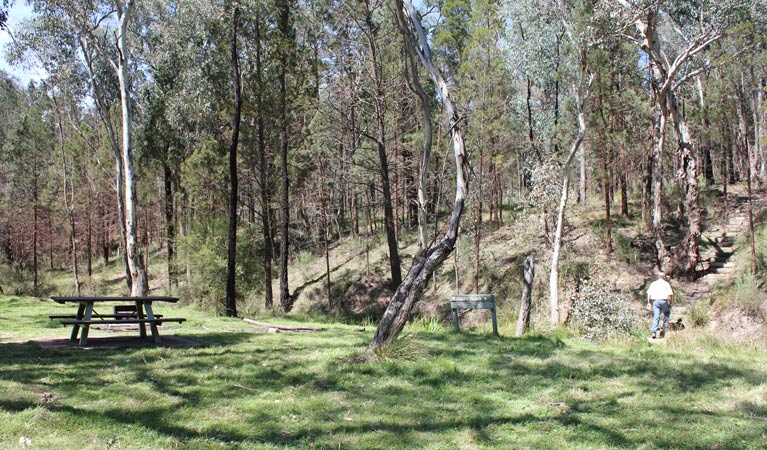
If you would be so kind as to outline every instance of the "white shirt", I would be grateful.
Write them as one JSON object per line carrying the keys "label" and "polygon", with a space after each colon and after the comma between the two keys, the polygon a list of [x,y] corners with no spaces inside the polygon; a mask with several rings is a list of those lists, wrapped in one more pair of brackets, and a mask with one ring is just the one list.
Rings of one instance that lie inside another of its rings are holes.
{"label": "white shirt", "polygon": [[647,297],[652,300],[667,300],[674,294],[670,285],[666,280],[660,278],[651,283],[647,291]]}

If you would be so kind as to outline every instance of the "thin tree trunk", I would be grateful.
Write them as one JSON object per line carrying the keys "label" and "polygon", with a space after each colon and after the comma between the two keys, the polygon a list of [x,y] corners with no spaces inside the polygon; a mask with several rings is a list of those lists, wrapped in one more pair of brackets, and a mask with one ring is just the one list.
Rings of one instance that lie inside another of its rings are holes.
{"label": "thin tree trunk", "polygon": [[609,153],[609,149],[605,147],[605,153],[603,162],[604,178],[603,184],[605,208],[605,218],[606,248],[608,255],[613,253],[612,245],[611,214],[610,187]]}
{"label": "thin tree trunk", "polygon": [[175,212],[173,194],[173,176],[172,171],[168,162],[168,149],[166,146],[166,157],[163,162],[164,182],[165,217],[166,233],[167,260],[168,280],[168,293],[172,292],[173,286],[178,284],[177,271],[175,261],[176,230],[175,223]]}
{"label": "thin tree trunk", "polygon": [[621,215],[627,218],[629,217],[628,198],[628,185],[626,172],[625,169],[619,177],[620,182],[621,198]]}
{"label": "thin tree trunk", "polygon": [[385,135],[385,121],[383,103],[384,95],[381,77],[381,70],[377,55],[377,47],[374,34],[377,28],[372,21],[372,11],[368,2],[366,0],[366,14],[365,19],[366,33],[371,62],[373,68],[372,73],[375,92],[372,99],[375,111],[376,129],[376,146],[378,154],[383,194],[384,217],[389,255],[391,284],[394,288],[402,283],[401,264],[398,249],[396,223],[396,219],[394,212],[389,171],[389,166],[386,152]]}
{"label": "thin tree trunk", "polygon": [[580,153],[579,182],[579,187],[578,204],[585,205],[587,200],[587,181],[586,150],[586,146],[582,146]]}
{"label": "thin tree trunk", "polygon": [[74,203],[74,189],[73,182],[69,179],[67,159],[64,148],[65,143],[65,139],[61,116],[61,112],[56,97],[52,95],[52,98],[56,111],[57,122],[59,134],[59,139],[60,153],[62,160],[63,194],[65,208],[69,224],[69,233],[71,248],[72,263],[74,287],[76,296],[80,296],[80,284],[78,268],[77,247],[76,231],[74,213],[72,204]]}
{"label": "thin tree trunk", "polygon": [[255,24],[256,37],[255,41],[256,49],[256,71],[257,133],[257,141],[259,157],[259,174],[261,209],[261,219],[264,248],[262,258],[264,290],[264,305],[266,309],[273,309],[272,271],[272,263],[274,248],[270,209],[271,203],[271,191],[269,187],[269,168],[267,161],[265,138],[263,87],[263,77],[261,37],[261,22],[260,9],[257,8]]}
{"label": "thin tree trunk", "polygon": [[[424,130],[424,139],[419,169],[419,182],[417,190],[418,224],[418,231],[419,241],[415,256],[420,257],[427,245],[427,202],[426,195],[433,130],[431,104],[429,98],[420,82],[417,69],[415,44],[409,33],[403,33],[406,49],[408,53],[407,65],[411,89],[419,96],[422,114]],[[406,24],[399,23],[400,29],[405,29]],[[402,19],[402,15],[397,15],[398,21]]]}
{"label": "thin tree trunk", "polygon": [[533,256],[527,256],[524,261],[523,286],[519,315],[516,328],[515,336],[520,337],[526,332],[529,327],[532,298],[532,293],[535,271]]}
{"label": "thin tree trunk", "polygon": [[564,225],[566,207],[569,195],[570,173],[569,169],[571,161],[580,148],[585,137],[586,129],[586,120],[584,110],[585,102],[589,94],[589,89],[593,80],[593,75],[588,72],[585,55],[581,55],[581,69],[579,83],[574,93],[578,117],[578,132],[563,165],[563,172],[562,191],[558,211],[555,235],[552,244],[552,251],[549,284],[550,308],[550,323],[555,326],[559,324],[558,266],[559,262]]}
{"label": "thin tree trunk", "polygon": [[279,14],[279,31],[283,41],[281,46],[281,62],[279,71],[279,87],[280,153],[280,177],[281,181],[280,204],[281,213],[280,234],[280,304],[284,312],[288,312],[292,309],[293,301],[289,291],[288,274],[289,231],[290,217],[289,190],[288,153],[288,114],[287,71],[290,66],[290,56],[291,52],[287,47],[293,45],[290,18],[291,14],[289,0],[280,0],[278,4]]}
{"label": "thin tree trunk", "polygon": [[234,95],[234,111],[232,119],[232,135],[229,153],[229,174],[230,180],[228,245],[227,276],[225,308],[227,317],[237,317],[236,300],[236,253],[238,218],[238,179],[237,158],[242,101],[241,76],[237,43],[237,36],[240,17],[241,12],[239,6],[235,6],[232,18],[231,51],[232,79]]}
{"label": "thin tree trunk", "polygon": [[[93,58],[88,41],[84,34],[79,36],[78,40],[88,71],[89,79],[99,114],[101,120],[106,129],[112,151],[115,158],[115,163],[116,173],[115,177],[117,189],[116,190],[120,231],[121,247],[125,248],[128,234],[126,226],[125,187],[125,178],[122,152],[118,143],[117,134],[114,128],[109,106],[106,102],[103,93],[98,84],[95,70],[93,66]],[[133,284],[132,273],[126,259],[124,257],[125,263],[126,282],[129,292]]]}
{"label": "thin tree trunk", "polygon": [[87,262],[88,278],[92,277],[92,212],[92,196],[88,195],[86,202],[86,213],[87,227],[86,231],[87,235],[86,240],[86,250]]}
{"label": "thin tree trunk", "polygon": [[34,295],[38,295],[38,230],[38,208],[39,186],[37,164],[37,160],[35,158],[33,172],[33,248],[33,291]]}
{"label": "thin tree trunk", "polygon": [[[479,293],[480,263],[480,251],[481,237],[483,201],[483,177],[484,153],[481,145],[479,151],[479,166],[478,170],[479,178],[477,184],[478,193],[477,198],[477,203],[475,212],[474,247],[474,266],[473,293]],[[480,135],[482,135],[482,131],[480,131]]]}

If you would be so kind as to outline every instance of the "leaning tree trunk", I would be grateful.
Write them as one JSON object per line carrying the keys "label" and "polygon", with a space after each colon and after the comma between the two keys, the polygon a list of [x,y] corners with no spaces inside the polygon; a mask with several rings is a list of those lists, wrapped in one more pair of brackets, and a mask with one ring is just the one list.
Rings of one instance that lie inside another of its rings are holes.
{"label": "leaning tree trunk", "polygon": [[[115,167],[116,193],[118,209],[118,215],[120,227],[120,236],[122,247],[126,248],[126,240],[127,232],[126,227],[124,167],[122,162],[123,160],[121,152],[109,107],[105,100],[104,94],[97,81],[97,77],[93,63],[94,59],[90,43],[85,34],[80,34],[78,40],[88,72],[89,80],[99,116],[106,130],[109,141],[115,160]],[[125,269],[127,286],[130,291],[132,284],[132,276],[130,268],[126,260]],[[92,40],[96,40],[94,36],[90,35]]]}
{"label": "leaning tree trunk", "polygon": [[532,292],[535,272],[534,263],[532,256],[527,256],[524,262],[523,285],[523,290],[521,299],[520,310],[515,335],[518,337],[523,335],[529,327],[531,310]]}
{"label": "leaning tree trunk", "polygon": [[[418,231],[419,243],[415,254],[420,258],[427,246],[427,205],[426,192],[428,177],[429,163],[433,137],[431,102],[419,79],[416,60],[416,44],[410,34],[403,33],[405,45],[408,55],[407,66],[411,89],[419,96],[424,124],[424,139],[419,170],[419,181],[417,194],[418,206]],[[398,24],[401,29],[407,29],[401,14],[397,15]]]}
{"label": "leaning tree trunk", "polygon": [[450,121],[449,129],[452,138],[456,168],[456,191],[454,204],[446,234],[440,242],[426,250],[423,257],[415,258],[409,271],[391,299],[368,349],[375,350],[396,337],[403,328],[434,270],[446,259],[454,249],[459,230],[460,222],[468,189],[469,164],[464,145],[463,132],[459,125],[459,118],[450,96],[450,92],[446,82],[434,64],[430,45],[414,7],[408,0],[395,0],[395,12],[400,16],[400,23],[408,25],[400,30],[410,35],[414,42],[418,43],[417,51],[419,57],[439,91],[446,114]]}

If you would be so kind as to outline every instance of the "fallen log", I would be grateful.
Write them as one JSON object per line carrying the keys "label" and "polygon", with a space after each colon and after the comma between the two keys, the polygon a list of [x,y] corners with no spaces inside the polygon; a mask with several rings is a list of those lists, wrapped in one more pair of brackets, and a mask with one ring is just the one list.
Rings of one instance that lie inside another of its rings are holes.
{"label": "fallen log", "polygon": [[243,318],[242,320],[250,324],[271,329],[287,331],[326,331],[326,328],[317,327],[301,326],[278,325],[265,322],[262,322],[247,318]]}

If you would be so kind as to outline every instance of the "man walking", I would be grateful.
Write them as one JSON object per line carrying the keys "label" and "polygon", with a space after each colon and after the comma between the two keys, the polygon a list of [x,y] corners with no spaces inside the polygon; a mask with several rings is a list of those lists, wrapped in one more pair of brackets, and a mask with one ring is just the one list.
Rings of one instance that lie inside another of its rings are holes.
{"label": "man walking", "polygon": [[653,318],[651,330],[653,340],[658,337],[658,331],[660,323],[660,317],[663,313],[663,331],[660,337],[663,337],[667,328],[671,310],[673,293],[671,286],[666,280],[666,276],[664,272],[660,271],[657,275],[657,279],[650,285],[647,291],[647,299],[648,309],[651,307],[653,311]]}

